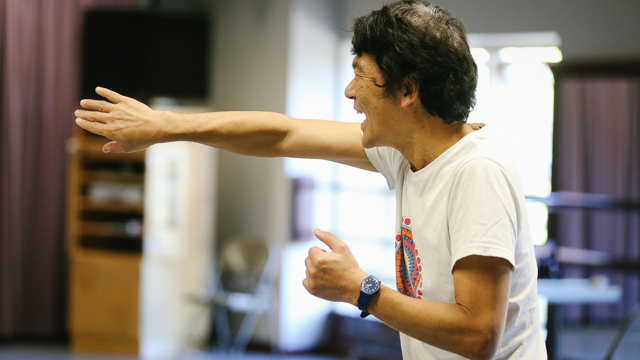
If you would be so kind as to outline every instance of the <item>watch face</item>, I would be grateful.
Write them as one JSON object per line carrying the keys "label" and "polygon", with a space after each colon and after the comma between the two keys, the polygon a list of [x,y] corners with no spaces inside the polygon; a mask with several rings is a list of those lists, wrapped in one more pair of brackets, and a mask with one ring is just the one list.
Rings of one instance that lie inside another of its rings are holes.
{"label": "watch face", "polygon": [[361,291],[362,291],[367,294],[372,294],[378,291],[380,287],[380,281],[375,278],[370,276],[362,281],[361,286]]}

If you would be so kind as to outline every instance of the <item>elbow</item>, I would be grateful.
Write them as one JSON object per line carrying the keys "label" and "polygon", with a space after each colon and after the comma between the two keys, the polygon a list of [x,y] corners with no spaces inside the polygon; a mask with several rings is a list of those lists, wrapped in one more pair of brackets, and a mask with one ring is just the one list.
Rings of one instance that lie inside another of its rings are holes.
{"label": "elbow", "polygon": [[479,330],[474,334],[468,343],[468,349],[467,357],[473,360],[489,360],[493,358],[498,348],[499,342],[501,338],[499,329],[493,328],[489,329],[485,328],[486,329]]}

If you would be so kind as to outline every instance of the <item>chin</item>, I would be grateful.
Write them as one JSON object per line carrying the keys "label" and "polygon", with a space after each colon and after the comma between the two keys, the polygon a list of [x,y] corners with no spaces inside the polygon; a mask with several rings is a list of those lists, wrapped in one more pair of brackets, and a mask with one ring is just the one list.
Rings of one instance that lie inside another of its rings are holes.
{"label": "chin", "polygon": [[364,135],[362,138],[362,143],[363,147],[368,149],[377,146],[371,141],[366,139]]}

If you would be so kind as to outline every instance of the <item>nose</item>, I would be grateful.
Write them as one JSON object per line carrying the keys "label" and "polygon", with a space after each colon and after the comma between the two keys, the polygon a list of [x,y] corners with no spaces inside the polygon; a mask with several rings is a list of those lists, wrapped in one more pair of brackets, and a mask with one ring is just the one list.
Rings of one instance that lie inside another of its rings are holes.
{"label": "nose", "polygon": [[344,93],[347,98],[350,99],[355,100],[355,78],[351,80],[351,81],[347,86]]}

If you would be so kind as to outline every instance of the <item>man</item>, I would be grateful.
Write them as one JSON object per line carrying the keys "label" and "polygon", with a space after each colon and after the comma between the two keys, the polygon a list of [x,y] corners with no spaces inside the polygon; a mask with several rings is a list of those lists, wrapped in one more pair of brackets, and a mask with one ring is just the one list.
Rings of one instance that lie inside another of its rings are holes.
{"label": "man", "polygon": [[105,152],[136,151],[155,143],[182,140],[194,141],[246,155],[302,157],[330,160],[382,173],[397,196],[396,272],[397,291],[380,285],[379,280],[362,271],[345,243],[329,233],[316,230],[315,235],[332,249],[328,253],[314,246],[305,261],[307,269],[303,285],[312,294],[327,300],[348,302],[361,309],[363,317],[370,313],[400,332],[404,359],[545,359],[546,353],[539,324],[536,281],[537,270],[521,187],[515,167],[485,129],[476,130],[465,121],[474,104],[477,71],[469,50],[463,25],[445,10],[421,0],[406,0],[387,5],[356,20],[353,27],[354,77],[344,94],[354,101],[354,108],[367,116],[361,125],[327,121],[299,120],[275,113],[253,112],[224,112],[190,115],[154,112],[142,103],[99,87],[96,92],[111,101],[81,100],[82,107],[96,111],[76,111],[77,125],[114,140],[103,147]]}

